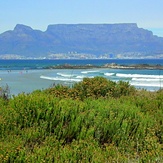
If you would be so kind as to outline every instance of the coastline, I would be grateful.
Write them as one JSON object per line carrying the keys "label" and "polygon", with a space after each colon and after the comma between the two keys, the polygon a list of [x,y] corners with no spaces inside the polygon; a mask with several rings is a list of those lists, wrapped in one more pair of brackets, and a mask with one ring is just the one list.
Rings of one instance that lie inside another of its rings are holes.
{"label": "coastline", "polygon": [[158,65],[142,64],[138,64],[124,65],[113,63],[109,64],[106,64],[101,66],[97,65],[88,64],[84,65],[75,65],[67,64],[57,65],[44,67],[44,69],[86,69],[101,68],[117,69],[141,69],[139,70],[143,69],[156,70],[163,70],[163,66],[158,64]]}

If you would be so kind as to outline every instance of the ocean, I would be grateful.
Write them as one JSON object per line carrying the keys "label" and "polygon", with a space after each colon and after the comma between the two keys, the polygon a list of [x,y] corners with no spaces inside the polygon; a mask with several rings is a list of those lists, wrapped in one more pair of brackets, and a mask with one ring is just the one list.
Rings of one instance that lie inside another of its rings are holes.
{"label": "ocean", "polygon": [[163,70],[158,69],[154,70],[144,69],[113,69],[105,68],[83,69],[46,69],[46,67],[50,66],[67,64],[76,65],[84,65],[88,64],[102,66],[102,65],[114,63],[124,65],[140,64],[161,65],[163,66],[163,59],[85,59],[81,60],[73,59],[65,59],[61,60],[0,60],[0,87],[4,87],[9,86],[11,95],[16,95],[23,92],[28,93],[38,89],[42,90],[50,87],[54,84],[60,83],[66,85],[71,85],[77,82],[82,81],[84,77],[88,77],[92,78],[96,76],[101,76],[113,81],[117,81],[121,80],[129,82],[130,84],[134,86],[138,89],[145,89],[150,91],[154,91],[158,90],[163,87]]}

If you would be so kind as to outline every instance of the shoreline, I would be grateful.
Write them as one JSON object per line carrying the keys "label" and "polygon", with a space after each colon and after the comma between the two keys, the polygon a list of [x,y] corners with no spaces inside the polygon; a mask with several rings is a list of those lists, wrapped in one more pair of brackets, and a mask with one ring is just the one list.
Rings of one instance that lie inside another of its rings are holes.
{"label": "shoreline", "polygon": [[101,68],[117,69],[142,69],[157,70],[163,70],[163,66],[161,65],[157,65],[141,64],[136,64],[126,65],[122,65],[114,63],[110,63],[112,64],[107,64],[99,66],[100,65],[85,64],[87,65],[73,65],[69,64],[57,65],[44,67],[44,69],[86,69]]}

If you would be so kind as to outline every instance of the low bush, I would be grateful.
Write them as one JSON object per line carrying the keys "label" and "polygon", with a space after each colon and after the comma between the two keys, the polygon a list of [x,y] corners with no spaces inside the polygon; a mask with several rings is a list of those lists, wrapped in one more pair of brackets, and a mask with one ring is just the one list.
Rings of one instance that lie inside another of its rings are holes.
{"label": "low bush", "polygon": [[100,77],[92,79],[85,78],[82,82],[75,84],[72,88],[59,85],[43,91],[38,90],[28,94],[23,93],[12,97],[6,103],[4,98],[0,98],[0,159],[2,163],[11,162],[163,162],[163,139],[162,135],[163,131],[162,123],[163,115],[163,102],[162,104],[163,91],[151,92],[133,89],[128,83],[121,82],[117,83],[106,80]]}
{"label": "low bush", "polygon": [[87,98],[92,98],[96,99],[102,97],[106,98],[109,97],[117,97],[130,95],[135,93],[136,91],[136,89],[132,86],[130,86],[128,82],[125,82],[121,81],[117,83],[106,79],[107,78],[99,77],[95,77],[93,78],[84,78],[83,81],[77,83],[72,86],[71,88],[66,86],[61,85],[57,85],[53,87],[46,90],[44,91],[47,93],[49,93],[56,97],[65,97],[74,99],[78,99],[83,100]]}

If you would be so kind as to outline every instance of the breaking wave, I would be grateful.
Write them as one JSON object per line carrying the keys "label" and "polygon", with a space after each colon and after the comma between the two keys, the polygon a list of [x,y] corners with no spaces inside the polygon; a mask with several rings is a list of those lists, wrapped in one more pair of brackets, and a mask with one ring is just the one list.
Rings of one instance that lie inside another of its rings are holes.
{"label": "breaking wave", "polygon": [[112,76],[116,73],[104,73],[105,76]]}
{"label": "breaking wave", "polygon": [[148,87],[158,87],[163,88],[163,84],[161,85],[162,84],[157,82],[157,83],[152,82],[154,83],[142,83],[130,82],[131,85],[135,86]]}
{"label": "breaking wave", "polygon": [[78,82],[82,81],[82,79],[70,78],[66,78],[54,77],[50,77],[41,75],[40,78],[49,80],[60,81],[65,81],[74,82]]}
{"label": "breaking wave", "polygon": [[100,71],[83,71],[81,73],[85,74],[92,73],[96,73]]}
{"label": "breaking wave", "polygon": [[132,81],[145,81],[152,82],[153,81],[158,82],[163,81],[163,79],[162,78],[158,79],[160,78],[132,78]]}
{"label": "breaking wave", "polygon": [[76,75],[70,74],[57,73],[57,75],[64,77],[74,77]]}
{"label": "breaking wave", "polygon": [[163,79],[163,75],[152,75],[138,74],[125,74],[117,73],[116,76],[119,77],[133,78],[152,78],[157,79],[155,78],[159,79]]}

